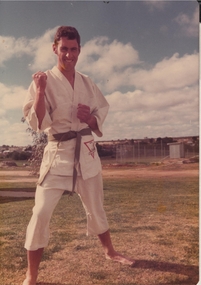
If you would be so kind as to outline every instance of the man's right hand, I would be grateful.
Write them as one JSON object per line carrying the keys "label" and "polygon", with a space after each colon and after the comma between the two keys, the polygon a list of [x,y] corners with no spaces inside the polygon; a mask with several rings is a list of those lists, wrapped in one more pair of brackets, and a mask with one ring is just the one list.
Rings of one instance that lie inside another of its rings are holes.
{"label": "man's right hand", "polygon": [[43,96],[45,91],[47,80],[47,75],[43,72],[39,71],[37,72],[36,73],[32,75],[32,77],[35,83],[37,91],[40,93],[43,93]]}

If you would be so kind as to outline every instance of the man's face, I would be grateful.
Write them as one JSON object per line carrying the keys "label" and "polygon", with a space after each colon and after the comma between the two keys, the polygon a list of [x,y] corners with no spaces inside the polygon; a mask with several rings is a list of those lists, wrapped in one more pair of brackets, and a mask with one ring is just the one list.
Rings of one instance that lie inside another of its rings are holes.
{"label": "man's face", "polygon": [[70,72],[70,71],[74,72],[76,63],[77,63],[78,57],[80,53],[80,48],[77,42],[77,40],[70,40],[66,37],[61,37],[61,39],[59,40],[57,45],[53,44],[53,50],[56,55],[57,55],[58,67],[60,71],[66,72]]}

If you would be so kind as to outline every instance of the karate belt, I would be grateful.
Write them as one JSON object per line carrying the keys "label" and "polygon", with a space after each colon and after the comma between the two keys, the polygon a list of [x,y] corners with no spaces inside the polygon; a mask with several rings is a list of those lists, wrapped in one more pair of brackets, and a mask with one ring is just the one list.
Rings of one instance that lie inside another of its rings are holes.
{"label": "karate belt", "polygon": [[78,172],[77,169],[79,163],[81,146],[81,140],[82,136],[91,135],[92,133],[90,128],[85,128],[87,129],[82,129],[82,130],[77,132],[75,131],[70,131],[63,133],[59,133],[51,135],[48,136],[48,141],[57,141],[58,143],[58,147],[60,142],[65,141],[72,140],[70,139],[76,138],[75,152],[74,157],[74,164],[73,173],[73,177],[72,194],[74,191]]}

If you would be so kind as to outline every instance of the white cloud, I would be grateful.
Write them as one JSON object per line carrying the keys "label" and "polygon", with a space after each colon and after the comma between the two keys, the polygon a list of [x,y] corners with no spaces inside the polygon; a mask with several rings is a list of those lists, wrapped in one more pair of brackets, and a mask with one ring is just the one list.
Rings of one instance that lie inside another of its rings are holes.
{"label": "white cloud", "polygon": [[47,31],[41,37],[30,39],[24,38],[20,38],[16,39],[13,37],[0,36],[0,66],[4,65],[6,61],[10,60],[13,58],[19,58],[25,55],[29,56],[34,60],[29,64],[29,68],[33,71],[40,70],[45,70],[51,67],[55,62],[54,55],[52,49],[53,36],[56,28]]}
{"label": "white cloud", "polygon": [[190,17],[189,15],[184,13],[180,13],[174,20],[178,23],[181,28],[183,34],[189,37],[198,37],[199,27],[199,5],[198,5],[195,10],[193,14]]}
{"label": "white cloud", "polygon": [[[83,47],[81,51],[80,62],[79,64],[88,71],[98,66],[100,69],[100,74],[110,74],[114,69],[119,70],[123,68],[132,64],[135,64],[139,62],[138,52],[134,49],[130,43],[124,44],[115,40],[109,44],[109,39],[106,37],[98,37],[87,42]],[[85,66],[86,63],[90,63],[90,65]]]}
{"label": "white cloud", "polygon": [[7,86],[2,83],[0,83],[0,105],[4,112],[4,113],[9,110],[12,110],[22,108],[23,101],[25,97],[27,90],[24,89],[24,87],[18,86]]}
{"label": "white cloud", "polygon": [[155,65],[152,69],[148,70],[144,69],[131,73],[129,80],[131,87],[137,88],[136,90],[124,93],[117,91],[107,95],[106,97],[110,105],[110,111],[106,122],[104,139],[135,138],[154,137],[198,135],[198,125],[199,104],[198,87],[198,63],[199,59],[198,54],[186,55],[180,58],[177,53],[170,58],[166,58]]}
{"label": "white cloud", "polygon": [[[154,118],[156,112],[160,112],[162,116],[168,109],[175,113],[177,112],[181,113],[183,112],[182,118],[187,116],[189,114],[197,119],[198,113],[194,111],[196,111],[198,107],[198,86],[193,87],[167,91],[155,93],[149,92],[136,91],[124,93],[119,92],[115,92],[107,96],[106,97],[110,105],[110,113],[113,115],[120,112],[124,113],[129,112],[135,112],[135,114],[140,114],[143,112],[144,114],[151,113]],[[142,118],[141,114],[140,118]]]}
{"label": "white cloud", "polygon": [[30,47],[29,42],[26,38],[22,38],[16,39],[13,37],[0,36],[0,66],[3,66],[5,62],[9,60],[13,57],[19,57],[25,54],[31,54],[31,45]]}
{"label": "white cloud", "polygon": [[104,132],[105,134],[103,140],[125,138],[129,139],[133,138],[156,137],[191,135],[198,135],[198,87],[196,86],[190,88],[186,88],[164,92],[155,93],[138,91],[123,93],[119,92],[115,92],[107,96],[106,97],[110,105],[110,111],[105,123]]}
{"label": "white cloud", "polygon": [[199,62],[199,58],[198,54],[186,55],[180,58],[178,53],[169,58],[166,58],[161,61],[155,65],[152,69],[148,70],[140,70],[130,75],[130,84],[134,85],[138,88],[140,88],[146,91],[159,92],[172,89],[177,89],[192,85],[197,84],[198,80]]}
{"label": "white cloud", "polygon": [[30,40],[30,44],[32,48],[33,52],[33,60],[29,67],[32,71],[42,70],[44,71],[52,67],[55,63],[55,59],[54,54],[52,50],[53,36],[55,33],[55,27],[54,29],[48,30],[47,30],[43,36]]}
{"label": "white cloud", "polygon": [[25,123],[18,122],[14,123],[11,123],[8,119],[4,118],[1,118],[0,127],[0,131],[2,135],[0,137],[0,145],[7,145],[26,146],[33,143],[32,142],[32,137],[26,132],[27,126]]}
{"label": "white cloud", "polygon": [[139,58],[138,51],[134,49],[130,43],[124,44],[115,40],[110,43],[108,37],[101,37],[90,40],[82,47],[77,67],[81,71],[93,77],[94,80],[99,83],[105,91],[112,91],[119,88],[122,84],[125,85],[125,73],[128,68],[132,65],[136,65],[140,64]]}
{"label": "white cloud", "polygon": [[27,90],[20,86],[7,86],[0,82],[0,134],[1,132],[0,141],[0,145],[6,144],[7,145],[24,145],[31,144],[31,137],[29,137],[26,131],[27,127],[26,123],[23,124],[21,121],[21,117],[23,116],[22,111],[22,107],[23,103]]}

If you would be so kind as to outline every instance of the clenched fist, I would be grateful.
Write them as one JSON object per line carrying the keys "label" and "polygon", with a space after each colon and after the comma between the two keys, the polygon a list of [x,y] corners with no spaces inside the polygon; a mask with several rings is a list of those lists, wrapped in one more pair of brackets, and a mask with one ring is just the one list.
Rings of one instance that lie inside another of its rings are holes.
{"label": "clenched fist", "polygon": [[45,91],[47,79],[47,75],[43,72],[40,71],[36,72],[36,73],[32,75],[32,77],[35,83],[36,87],[38,91],[43,92]]}
{"label": "clenched fist", "polygon": [[90,111],[90,107],[86,105],[80,104],[78,104],[77,111],[77,118],[80,119],[81,122],[84,122],[88,124],[89,120],[90,122],[91,116]]}

